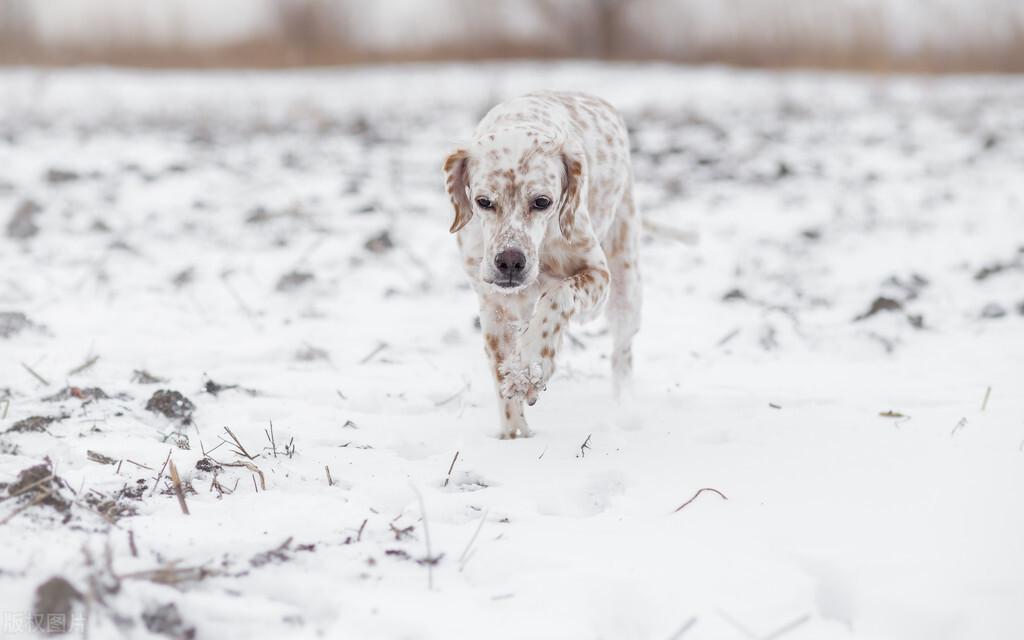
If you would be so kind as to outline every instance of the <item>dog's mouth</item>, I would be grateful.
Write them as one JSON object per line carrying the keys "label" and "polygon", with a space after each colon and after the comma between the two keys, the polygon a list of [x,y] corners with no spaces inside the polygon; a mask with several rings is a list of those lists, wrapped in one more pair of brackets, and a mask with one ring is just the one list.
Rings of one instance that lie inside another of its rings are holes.
{"label": "dog's mouth", "polygon": [[503,293],[513,293],[522,289],[529,285],[531,281],[529,278],[501,277],[497,278],[484,278],[482,282],[495,288]]}

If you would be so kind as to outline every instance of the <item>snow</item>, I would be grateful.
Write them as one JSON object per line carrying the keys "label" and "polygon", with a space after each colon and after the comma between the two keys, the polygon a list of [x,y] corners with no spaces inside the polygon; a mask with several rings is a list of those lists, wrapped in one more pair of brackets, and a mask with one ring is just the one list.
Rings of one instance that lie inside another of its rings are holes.
{"label": "snow", "polygon": [[[156,637],[149,628],[200,637],[513,638],[1015,638],[1024,633],[1018,605],[1024,600],[1024,370],[1023,81],[1004,77],[899,77],[749,72],[664,66],[516,64],[388,67],[280,73],[7,69],[0,73],[0,216],[3,227],[27,199],[39,205],[34,236],[0,238],[0,312],[19,312],[0,348],[0,433],[29,417],[68,415],[44,431],[0,434],[0,483],[49,458],[72,507],[64,513],[18,496],[0,501],[0,621],[7,637],[26,637],[36,587],[56,574],[93,598],[88,625],[93,637]],[[535,88],[576,88],[603,95],[622,109],[632,129],[639,203],[651,228],[644,238],[645,320],[637,342],[636,398],[613,404],[601,322],[576,328],[550,387],[528,414],[535,438],[501,442],[471,292],[459,267],[439,162],[493,102]],[[142,498],[119,501],[138,510],[110,524],[85,503],[90,490],[107,495],[144,482]],[[157,389],[177,389],[197,406],[190,426],[144,409]],[[214,473],[195,468],[205,449],[220,464],[241,462],[224,428],[235,434],[266,479],[263,491],[248,468],[225,465],[215,476],[232,494],[211,490]],[[183,515],[166,479],[149,495],[167,453],[195,490]],[[111,399],[45,401],[64,386],[101,388]],[[207,570],[161,581],[147,571],[172,566]],[[882,296],[902,307],[857,320]],[[144,369],[167,382],[135,383],[132,371]],[[88,460],[88,450],[122,461],[110,466]],[[172,602],[181,621],[153,617]],[[240,387],[206,393],[207,381]]]}

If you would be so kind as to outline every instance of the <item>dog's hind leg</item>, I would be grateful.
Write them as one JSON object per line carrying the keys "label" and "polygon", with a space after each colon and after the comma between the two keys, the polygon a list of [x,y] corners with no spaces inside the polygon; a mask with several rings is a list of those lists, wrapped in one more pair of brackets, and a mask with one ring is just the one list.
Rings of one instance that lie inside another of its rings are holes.
{"label": "dog's hind leg", "polygon": [[614,389],[617,396],[628,389],[631,381],[633,365],[632,342],[641,324],[642,284],[638,261],[641,221],[633,199],[631,182],[625,190],[618,208],[613,225],[602,245],[607,256],[611,279],[609,296],[606,312],[613,341],[613,347],[611,359]]}

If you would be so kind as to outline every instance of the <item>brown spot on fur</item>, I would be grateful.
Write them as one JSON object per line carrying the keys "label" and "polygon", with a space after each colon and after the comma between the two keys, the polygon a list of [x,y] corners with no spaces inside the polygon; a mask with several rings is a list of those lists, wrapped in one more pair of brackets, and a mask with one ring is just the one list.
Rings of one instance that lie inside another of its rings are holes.
{"label": "brown spot on fur", "polygon": [[553,353],[550,347],[546,346],[542,348],[541,352],[541,356],[547,358],[548,358],[552,357]]}
{"label": "brown spot on fur", "polygon": [[498,346],[498,336],[491,334],[486,336],[486,342],[491,352],[497,352]]}

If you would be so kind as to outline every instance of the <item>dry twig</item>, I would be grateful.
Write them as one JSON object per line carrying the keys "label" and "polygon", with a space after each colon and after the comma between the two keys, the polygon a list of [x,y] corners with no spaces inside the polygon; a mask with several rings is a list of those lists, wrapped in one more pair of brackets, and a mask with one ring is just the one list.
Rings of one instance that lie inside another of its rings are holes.
{"label": "dry twig", "polygon": [[583,443],[580,447],[580,455],[577,457],[585,457],[585,450],[590,449],[589,443],[591,439],[592,434],[588,434],[588,435]]}
{"label": "dry twig", "polygon": [[672,512],[674,513],[680,511],[691,503],[700,495],[705,491],[709,491],[714,493],[720,496],[724,501],[729,499],[721,492],[716,489],[708,487],[706,487],[698,490],[693,496],[678,507]]}

